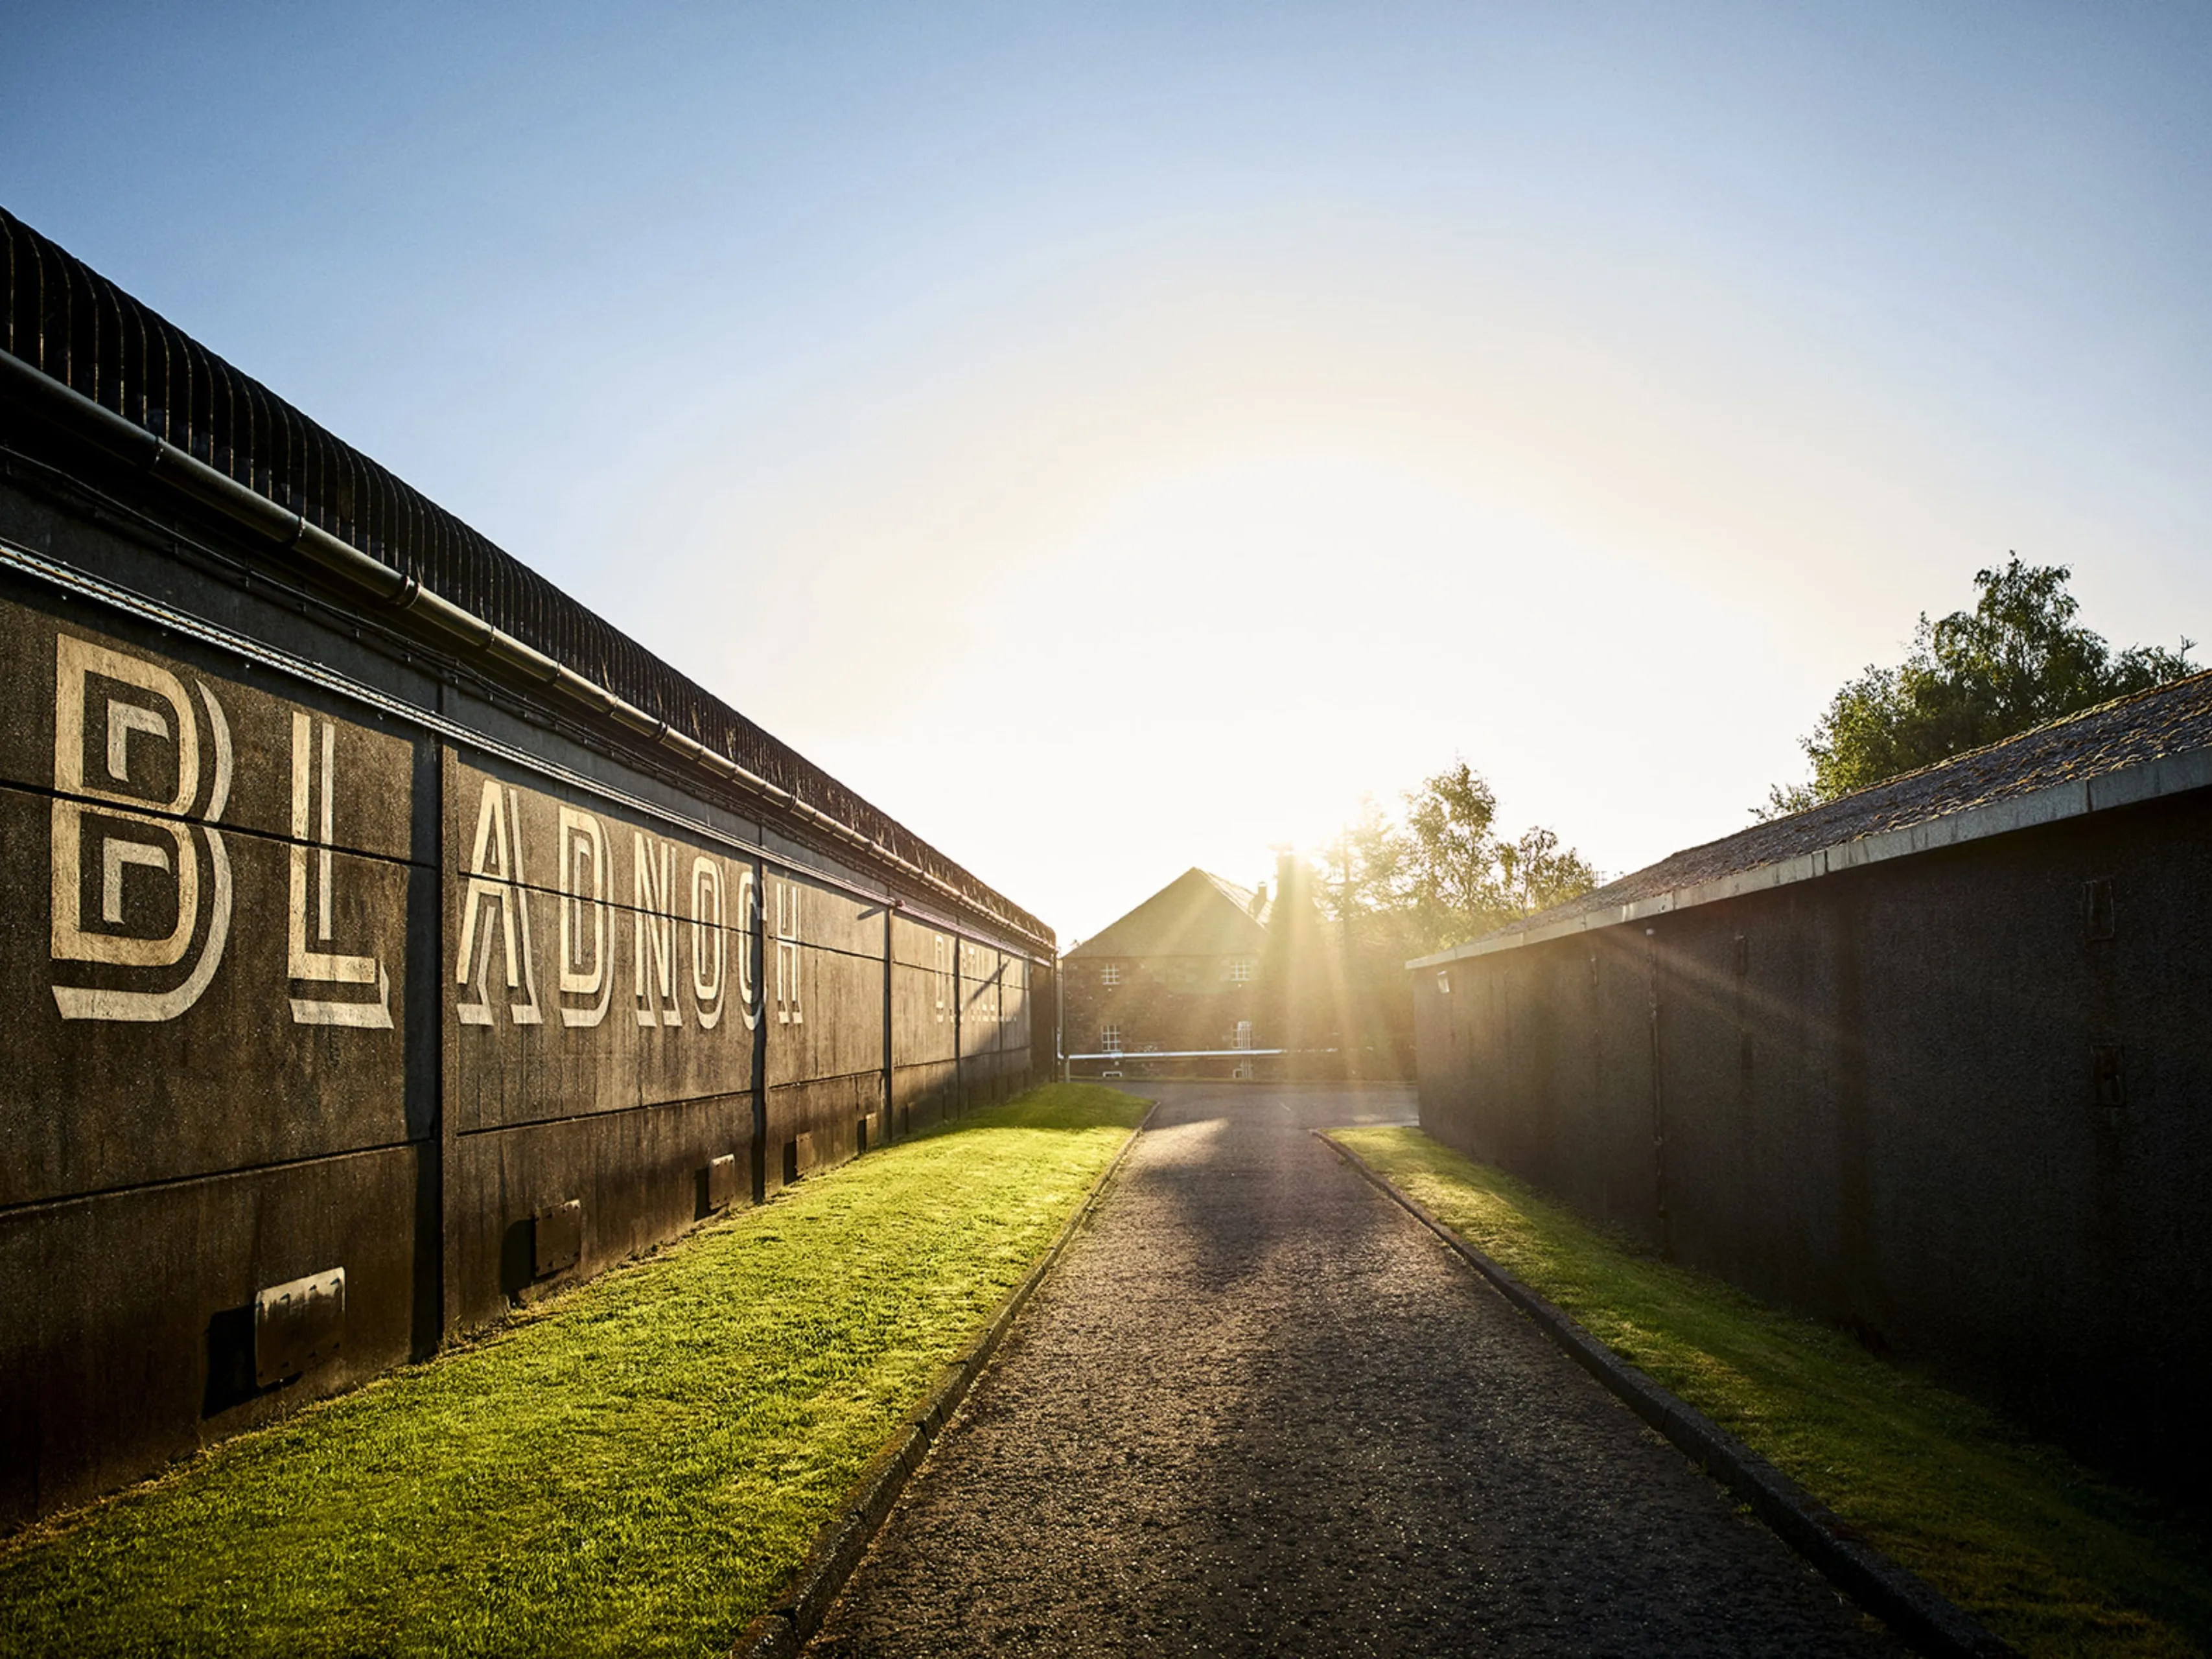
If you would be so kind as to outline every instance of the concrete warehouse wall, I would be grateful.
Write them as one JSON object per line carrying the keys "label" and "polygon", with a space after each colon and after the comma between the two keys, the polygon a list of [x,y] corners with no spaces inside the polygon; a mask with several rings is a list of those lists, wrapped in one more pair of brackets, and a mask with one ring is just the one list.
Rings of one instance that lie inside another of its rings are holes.
{"label": "concrete warehouse wall", "polygon": [[738,719],[640,653],[632,678],[662,697],[659,728],[597,717],[550,695],[543,675],[334,586],[282,543],[201,505],[12,396],[0,395],[0,844],[9,858],[0,928],[0,1523],[21,1523],[372,1376],[819,1167],[1000,1098],[1052,1065],[1049,1009],[1032,1053],[1034,986],[1049,986],[1050,932],[763,735],[747,753],[790,781],[775,787],[670,750],[678,718],[739,732]]}
{"label": "concrete warehouse wall", "polygon": [[1413,971],[1423,1126],[1440,1140],[1524,1176],[1583,1212],[1772,1302],[1850,1326],[1874,1347],[1924,1363],[2065,1435],[2173,1475],[2212,1469],[2202,1403],[2212,1395],[2212,800],[2202,789]]}

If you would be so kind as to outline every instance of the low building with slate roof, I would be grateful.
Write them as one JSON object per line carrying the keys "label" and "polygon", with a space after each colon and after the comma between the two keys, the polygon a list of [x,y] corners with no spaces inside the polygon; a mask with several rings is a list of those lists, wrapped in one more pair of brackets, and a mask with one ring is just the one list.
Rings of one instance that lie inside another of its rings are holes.
{"label": "low building with slate roof", "polygon": [[1877,1350],[1917,1360],[2038,1424],[2178,1480],[2212,1474],[2202,1403],[2212,1392],[2212,673],[2119,700],[1810,810],[1686,850],[1485,938],[1412,962],[1423,1127],[1441,1140],[1510,1170],[1675,1259],[1719,1273],[1765,1299],[1847,1326]]}

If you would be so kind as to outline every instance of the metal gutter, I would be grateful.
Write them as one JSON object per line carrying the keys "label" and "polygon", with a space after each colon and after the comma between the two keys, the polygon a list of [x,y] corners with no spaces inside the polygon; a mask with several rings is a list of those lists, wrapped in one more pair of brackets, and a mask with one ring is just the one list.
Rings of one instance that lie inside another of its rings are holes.
{"label": "metal gutter", "polygon": [[1151,1061],[1156,1060],[1189,1058],[1227,1058],[1243,1060],[1258,1057],[1280,1057],[1296,1054],[1334,1054],[1337,1050],[1295,1050],[1282,1048],[1174,1051],[1126,1050],[1090,1054],[1072,1054],[1062,1056],[1065,1060]]}
{"label": "metal gutter", "polygon": [[732,783],[857,848],[961,908],[979,913],[1014,937],[1040,949],[1049,949],[1043,939],[892,849],[716,751],[362,551],[9,352],[0,349],[0,382],[51,422],[77,432],[122,459],[276,544],[280,550],[299,554],[379,605],[417,619],[465,654],[534,690],[550,690],[723,781]]}
{"label": "metal gutter", "polygon": [[1028,943],[1020,934],[999,935],[926,904],[914,908],[905,898],[788,857],[701,818],[538,756],[332,670],[185,613],[163,602],[97,578],[0,539],[0,568],[32,579],[312,685],[447,742],[489,756],[560,787],[600,799],[771,867],[840,891],[868,903],[887,905],[920,923],[1027,957]]}
{"label": "metal gutter", "polygon": [[1518,933],[1492,936],[1406,962],[1407,970],[1422,969],[1629,923],[1844,872],[2212,786],[2212,747],[2185,751],[1946,814],[1913,825],[1865,836],[1623,904],[1585,911]]}

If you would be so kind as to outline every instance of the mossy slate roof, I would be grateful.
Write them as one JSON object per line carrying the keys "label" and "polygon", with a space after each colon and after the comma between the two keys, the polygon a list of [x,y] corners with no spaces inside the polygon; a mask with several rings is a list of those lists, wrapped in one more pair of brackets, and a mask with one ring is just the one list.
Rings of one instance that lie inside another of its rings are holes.
{"label": "mossy slate roof", "polygon": [[1559,906],[1523,918],[1483,937],[1490,940],[1546,927],[1587,913],[1616,908],[1877,835],[1913,828],[1948,816],[2212,746],[2212,670],[2119,699],[1787,817],[1759,823],[1734,835],[1682,850]]}

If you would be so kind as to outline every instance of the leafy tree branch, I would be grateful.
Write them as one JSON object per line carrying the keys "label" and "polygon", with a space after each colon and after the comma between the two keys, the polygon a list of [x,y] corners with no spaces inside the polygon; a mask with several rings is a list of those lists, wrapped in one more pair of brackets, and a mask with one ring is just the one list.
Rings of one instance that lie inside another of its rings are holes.
{"label": "leafy tree branch", "polygon": [[1905,661],[1891,668],[1870,665],[1838,690],[1802,747],[1813,766],[1809,781],[1773,787],[1756,817],[1771,818],[1799,811],[2100,704],[2198,672],[2188,654],[2196,643],[2184,637],[2177,652],[2141,644],[2115,652],[2102,636],[2077,622],[2078,601],[2067,591],[2069,567],[2027,565],[2014,553],[2004,568],[1976,573],[1977,604],[1932,623],[1923,612]]}
{"label": "leafy tree branch", "polygon": [[1498,827],[1498,798],[1486,781],[1462,758],[1403,796],[1403,815],[1394,818],[1367,798],[1311,884],[1315,902],[1324,918],[1345,925],[1346,939],[1395,959],[1467,940],[1590,890],[1598,879],[1590,864],[1549,829],[1535,825],[1510,838]]}

